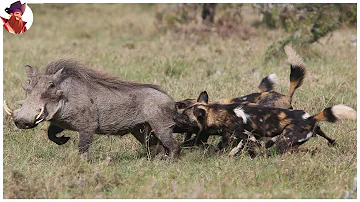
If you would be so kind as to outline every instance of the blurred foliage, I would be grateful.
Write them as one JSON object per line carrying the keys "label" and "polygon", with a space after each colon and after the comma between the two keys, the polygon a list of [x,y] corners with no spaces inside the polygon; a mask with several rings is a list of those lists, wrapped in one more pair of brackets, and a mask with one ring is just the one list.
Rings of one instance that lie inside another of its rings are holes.
{"label": "blurred foliage", "polygon": [[275,42],[269,46],[265,54],[265,62],[272,58],[277,57],[282,51],[286,44],[290,43],[304,50],[308,50],[311,43],[319,42],[319,39],[331,33],[340,26],[356,26],[357,22],[356,21],[357,9],[356,4],[261,4],[259,5],[255,5],[263,16],[260,24],[262,24],[271,29],[282,28],[285,34],[285,38]]}
{"label": "blurred foliage", "polygon": [[204,6],[201,4],[160,4],[155,16],[156,20],[155,25],[159,32],[164,34],[169,33],[182,33],[186,35],[192,35],[197,34],[200,36],[207,37],[203,35],[214,34],[224,37],[237,36],[245,40],[252,36],[256,35],[255,31],[249,26],[242,23],[243,19],[241,11],[244,4],[217,4],[215,8],[215,21],[207,20],[202,16]]}
{"label": "blurred foliage", "polygon": [[233,36],[242,38],[243,40],[247,40],[251,37],[257,35],[256,29],[282,29],[284,38],[275,42],[269,46],[265,54],[265,62],[272,58],[276,58],[281,54],[283,49],[286,44],[291,43],[301,52],[301,50],[308,50],[310,44],[317,42],[323,37],[331,33],[336,29],[342,26],[356,27],[357,23],[357,4],[317,4],[250,4],[261,17],[252,23],[251,26],[243,22],[242,11],[245,4],[216,4],[215,19],[213,23],[202,19],[201,14],[203,7],[201,4],[163,4],[156,14],[156,26],[160,33],[183,33],[190,35],[218,34],[224,38]]}
{"label": "blurred foliage", "polygon": [[197,4],[161,4],[159,9],[160,10],[156,12],[156,22],[155,24],[158,29],[161,33],[165,33],[169,30],[176,32],[180,31],[182,25],[191,23],[197,23],[197,20],[196,15],[199,5]]}

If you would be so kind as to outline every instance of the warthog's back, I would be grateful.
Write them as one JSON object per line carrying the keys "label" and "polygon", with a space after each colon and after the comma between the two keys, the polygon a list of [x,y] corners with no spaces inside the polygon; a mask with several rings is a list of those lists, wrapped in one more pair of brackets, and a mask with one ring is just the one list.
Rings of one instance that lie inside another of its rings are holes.
{"label": "warthog's back", "polygon": [[162,124],[171,126],[173,123],[172,117],[175,111],[175,103],[168,95],[156,89],[144,86],[136,86],[131,89],[131,91],[120,89],[103,89],[99,91],[93,91],[94,103],[98,112],[98,128],[101,133],[114,133],[134,127],[140,123],[151,122],[163,122]]}
{"label": "warthog's back", "polygon": [[[125,132],[139,124],[147,122],[151,122],[160,125],[172,126],[174,123],[172,118],[175,112],[175,104],[171,97],[161,90],[155,85],[121,81],[118,78],[109,76],[87,68],[74,61],[60,60],[49,64],[47,70],[47,74],[52,74],[62,68],[62,78],[61,87],[65,92],[67,99],[62,115],[60,118],[62,122],[77,121],[79,126],[69,129],[78,130],[88,127],[96,127],[96,132],[103,134],[116,134],[121,133],[121,131]],[[65,120],[68,118],[73,120]]]}

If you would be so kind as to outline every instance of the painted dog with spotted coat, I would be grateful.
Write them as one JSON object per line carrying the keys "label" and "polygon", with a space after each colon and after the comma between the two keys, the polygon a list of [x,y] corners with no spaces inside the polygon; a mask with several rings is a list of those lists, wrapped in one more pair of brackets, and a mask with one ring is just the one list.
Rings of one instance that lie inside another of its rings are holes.
{"label": "painted dog with spotted coat", "polygon": [[[232,155],[242,148],[245,142],[251,142],[256,143],[260,138],[267,137],[272,139],[266,143],[266,149],[274,145],[276,149],[280,154],[294,149],[303,144],[316,134],[319,127],[317,123],[320,121],[334,122],[340,119],[356,119],[356,111],[346,105],[337,105],[325,109],[316,115],[312,116],[302,110],[295,110],[267,107],[259,105],[234,103],[230,104],[209,104],[207,93],[202,92],[199,97],[197,103],[185,109],[182,114],[176,115],[175,122],[183,127],[198,128],[200,132],[205,130],[211,133],[221,131],[221,133],[229,136],[233,134],[239,140],[239,144],[228,154]],[[227,138],[223,138],[223,141],[227,141]],[[227,142],[223,142],[225,146]],[[252,133],[245,132],[245,130]]]}
{"label": "painted dog with spotted coat", "polygon": [[[235,98],[229,99],[221,99],[211,102],[213,104],[229,104],[236,103],[247,104],[251,103],[269,107],[283,108],[288,109],[292,109],[292,98],[294,94],[295,90],[301,86],[305,77],[306,72],[305,65],[302,59],[290,45],[286,45],[284,49],[287,56],[290,64],[290,86],[287,95],[274,91],[274,87],[278,79],[276,75],[272,74],[262,79],[261,83],[258,87],[258,92]],[[202,133],[198,133],[197,129],[187,129],[176,126],[173,131],[178,133],[185,132],[186,133],[183,144],[181,145],[186,146],[200,145],[206,143],[210,135],[223,135],[218,133],[211,133],[204,131]],[[180,114],[187,108],[197,103],[197,99],[187,99],[176,102],[177,113]],[[334,143],[335,140],[329,137],[319,129],[320,135],[328,139],[329,142]],[[196,137],[191,139],[192,133],[197,133]]]}

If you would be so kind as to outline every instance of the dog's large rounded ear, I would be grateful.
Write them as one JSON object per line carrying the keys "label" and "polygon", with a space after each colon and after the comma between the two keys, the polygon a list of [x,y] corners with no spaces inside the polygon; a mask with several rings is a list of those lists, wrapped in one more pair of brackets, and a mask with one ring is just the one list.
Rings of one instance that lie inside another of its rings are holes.
{"label": "dog's large rounded ear", "polygon": [[197,100],[197,102],[202,103],[208,104],[208,95],[206,91],[202,91],[204,92],[201,92]]}
{"label": "dog's large rounded ear", "polygon": [[202,108],[199,108],[195,107],[193,112],[195,117],[198,119],[196,120],[203,121],[205,119],[206,115],[206,110]]}

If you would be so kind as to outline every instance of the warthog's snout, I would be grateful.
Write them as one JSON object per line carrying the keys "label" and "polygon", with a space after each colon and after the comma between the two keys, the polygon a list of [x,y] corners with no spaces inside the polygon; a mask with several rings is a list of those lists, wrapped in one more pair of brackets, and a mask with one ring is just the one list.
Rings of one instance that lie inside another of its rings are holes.
{"label": "warthog's snout", "polygon": [[32,113],[30,113],[22,108],[15,110],[12,113],[12,117],[15,124],[19,129],[30,129],[35,127],[41,122],[45,119],[45,108],[43,107],[41,108],[31,110]]}
{"label": "warthog's snout", "polygon": [[14,122],[16,126],[20,129],[28,129],[33,128],[37,125],[33,122],[29,122],[28,120],[22,119],[14,119]]}

